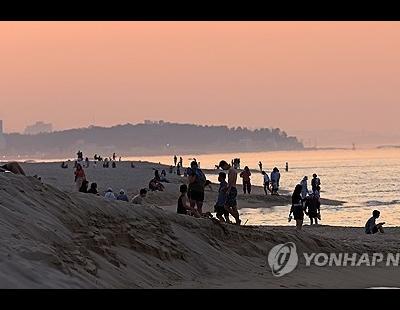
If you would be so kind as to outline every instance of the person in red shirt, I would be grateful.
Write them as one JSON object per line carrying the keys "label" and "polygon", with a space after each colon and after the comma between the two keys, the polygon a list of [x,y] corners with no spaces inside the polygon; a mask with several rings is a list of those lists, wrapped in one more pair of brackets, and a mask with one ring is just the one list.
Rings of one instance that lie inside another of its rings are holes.
{"label": "person in red shirt", "polygon": [[85,172],[84,171],[81,165],[81,164],[78,163],[76,167],[76,169],[74,173],[75,175],[75,182],[77,190],[79,191],[81,187],[84,180],[86,180]]}
{"label": "person in red shirt", "polygon": [[249,166],[245,166],[244,170],[240,173],[240,176],[243,180],[243,188],[244,194],[246,194],[246,189],[249,195],[251,192],[251,183],[250,179],[251,173],[248,167]]}

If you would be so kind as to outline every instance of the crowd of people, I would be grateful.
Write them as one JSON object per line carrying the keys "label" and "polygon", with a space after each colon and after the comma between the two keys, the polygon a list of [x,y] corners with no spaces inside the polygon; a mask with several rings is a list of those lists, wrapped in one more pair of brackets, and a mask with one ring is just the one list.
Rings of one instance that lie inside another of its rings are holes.
{"label": "crowd of people", "polygon": [[[195,158],[191,162],[188,168],[183,167],[183,159],[174,155],[174,166],[170,166],[169,173],[173,173],[176,167],[176,175],[181,175],[179,170],[183,169],[184,175],[187,179],[187,184],[182,184],[179,189],[180,193],[177,205],[177,213],[200,217],[209,217],[211,212],[203,212],[203,205],[205,197],[205,188],[212,190],[211,182],[206,177]],[[321,180],[315,172],[311,181],[311,192],[308,187],[308,177],[304,176],[300,182],[296,185],[291,197],[291,205],[288,218],[289,223],[293,218],[296,223],[296,229],[301,230],[303,225],[305,215],[309,217],[311,225],[316,225],[321,218],[320,200]],[[230,164],[222,159],[215,167],[222,171],[218,173],[218,179],[219,185],[217,198],[214,207],[217,219],[223,222],[231,223],[230,215],[235,219],[235,223],[240,225],[241,221],[237,206],[237,182],[238,172],[236,168],[240,163],[240,159],[236,158]],[[93,182],[89,185],[83,166],[83,154],[80,150],[77,154],[78,158],[75,162],[74,180],[77,192],[99,195],[97,183]],[[154,168],[154,177],[149,181],[148,189],[142,188],[131,200],[135,204],[142,204],[148,191],[165,191],[165,186],[161,183],[169,183],[165,168],[160,171]],[[263,169],[261,160],[258,165],[263,178],[263,187],[265,194],[278,195],[280,176],[279,169],[275,166],[269,176]],[[383,233],[383,223],[376,224],[376,220],[380,215],[379,210],[374,210],[372,216],[365,225],[365,233],[372,234],[379,232]],[[251,179],[252,173],[247,165],[238,175],[242,180],[243,194],[252,194]],[[104,194],[104,198],[108,200],[117,200],[129,202],[129,198],[124,189],[115,194],[110,186]],[[0,172],[10,172],[17,174],[25,175],[24,169],[16,162],[10,162],[0,166]],[[107,158],[103,159],[95,153],[94,160],[108,162]],[[117,155],[113,152],[113,156],[109,158],[114,164]],[[62,162],[61,168],[68,168],[68,163]],[[286,171],[289,166],[286,162]],[[133,162],[130,167],[134,168]]]}

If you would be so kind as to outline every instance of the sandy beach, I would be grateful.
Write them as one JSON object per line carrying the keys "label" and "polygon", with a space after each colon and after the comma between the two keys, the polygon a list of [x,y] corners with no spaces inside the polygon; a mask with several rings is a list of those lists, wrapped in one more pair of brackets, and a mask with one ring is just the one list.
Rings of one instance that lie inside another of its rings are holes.
{"label": "sandy beach", "polygon": [[[301,256],[297,268],[283,277],[274,277],[267,261],[269,251],[278,244],[294,242],[298,251],[323,253],[340,252],[359,253],[396,252],[400,246],[400,231],[399,227],[387,228],[385,234],[365,235],[363,227],[304,226],[303,231],[297,232],[292,226],[238,226],[176,214],[176,203],[179,185],[186,182],[185,178],[166,173],[171,183],[165,183],[166,192],[150,192],[143,206],[119,201],[110,202],[99,196],[75,192],[73,180],[73,168],[61,169],[59,163],[22,163],[29,177],[0,172],[1,267],[0,272],[0,288],[364,288],[382,286],[400,286],[400,268],[387,266],[332,267],[305,266]],[[156,169],[162,169],[162,165],[146,162],[135,162],[135,168],[130,168],[129,162],[119,162],[117,168],[90,167],[84,170],[89,181],[97,182],[101,195],[110,185],[116,193],[121,188],[125,189],[130,197],[138,193],[139,189],[147,186]],[[278,197],[264,196],[261,188],[255,188],[253,196],[238,195],[238,207],[269,207],[290,204],[290,193],[284,193]],[[217,188],[214,183],[212,191],[206,191],[205,211],[213,211]],[[322,200],[323,205],[341,205],[337,200]],[[32,175],[39,175],[43,180],[35,179]]]}

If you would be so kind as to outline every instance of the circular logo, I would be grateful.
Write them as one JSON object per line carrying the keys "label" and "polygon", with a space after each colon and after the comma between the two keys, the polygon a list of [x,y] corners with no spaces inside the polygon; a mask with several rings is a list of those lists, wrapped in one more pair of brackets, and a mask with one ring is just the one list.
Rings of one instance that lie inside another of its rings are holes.
{"label": "circular logo", "polygon": [[268,255],[268,263],[271,268],[272,274],[277,277],[280,277],[288,273],[289,273],[295,269],[298,263],[298,257],[295,244],[292,242],[288,242],[286,243],[277,245],[273,247],[270,251]]}

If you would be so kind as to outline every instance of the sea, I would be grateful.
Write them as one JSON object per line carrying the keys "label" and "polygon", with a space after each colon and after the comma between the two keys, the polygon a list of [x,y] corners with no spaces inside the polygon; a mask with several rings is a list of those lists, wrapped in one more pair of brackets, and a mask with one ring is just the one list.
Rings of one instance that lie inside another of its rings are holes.
{"label": "sea", "polygon": [[[233,158],[240,158],[241,168],[247,166],[254,171],[251,178],[252,184],[262,186],[263,176],[259,172],[258,161],[262,162],[264,171],[270,173],[275,166],[281,171],[280,188],[291,192],[304,176],[308,176],[308,186],[311,190],[312,173],[316,173],[321,181],[321,197],[346,202],[339,206],[321,205],[321,224],[336,226],[350,226],[363,227],[375,208],[381,212],[380,222],[385,222],[385,226],[400,226],[400,149],[394,148],[376,148],[374,149],[342,149],[320,150],[225,153],[213,154],[198,154],[182,155],[184,167],[187,167],[194,158],[200,163],[201,168],[213,169],[223,159],[230,163]],[[289,204],[275,207],[257,208],[244,208],[240,209],[241,218],[248,224],[255,225],[288,225]],[[173,156],[136,156],[134,157],[123,157],[123,161],[150,161],[169,165],[173,164]],[[214,173],[206,176],[213,182],[217,183],[217,177]],[[289,169],[285,171],[286,161]],[[305,217],[305,224],[309,219]]]}
{"label": "sea", "polygon": [[[320,224],[338,226],[352,226],[363,227],[375,208],[381,212],[380,222],[385,222],[385,226],[400,226],[400,149],[391,148],[383,149],[349,149],[290,151],[258,152],[248,153],[198,154],[182,155],[184,166],[188,166],[194,157],[200,164],[201,168],[213,169],[218,162],[223,159],[230,163],[233,158],[240,158],[241,168],[247,165],[250,169],[259,171],[258,162],[261,161],[266,172],[270,173],[275,166],[281,172],[280,188],[291,192],[304,176],[308,176],[309,190],[313,172],[317,174],[321,181],[321,197],[346,202],[339,206],[322,205],[321,210],[321,219]],[[273,207],[252,209],[244,208],[240,210],[241,216],[248,224],[257,225],[288,225],[289,204]],[[148,156],[142,157],[123,158],[125,160],[142,160],[158,162],[169,165],[173,163],[173,156]],[[251,180],[252,184],[262,186],[263,180],[261,173],[253,172]],[[206,175],[213,182],[217,182],[217,175]],[[286,161],[289,169],[285,171]],[[305,224],[309,219],[305,217]]]}

